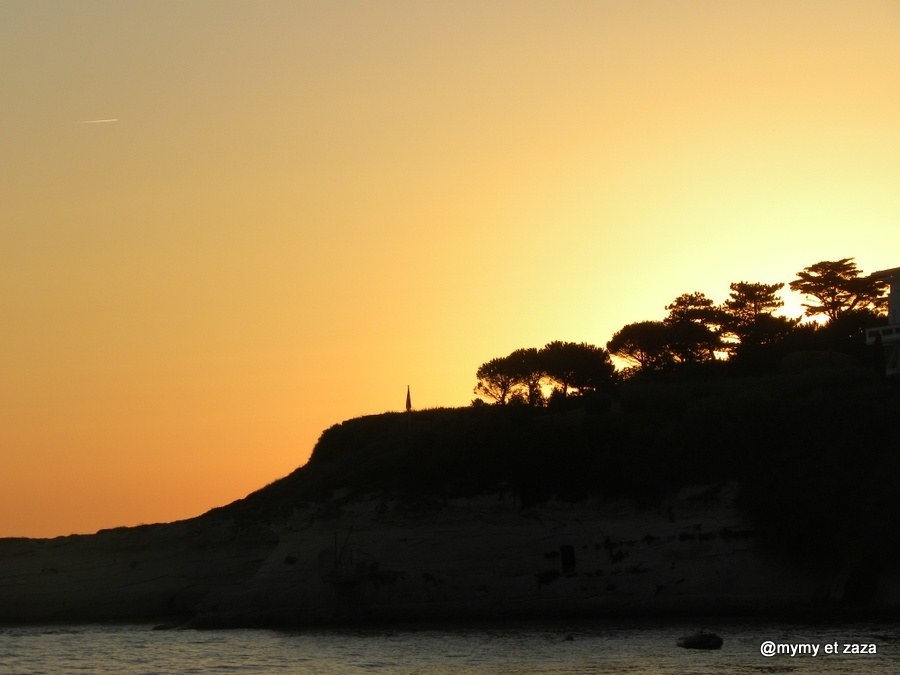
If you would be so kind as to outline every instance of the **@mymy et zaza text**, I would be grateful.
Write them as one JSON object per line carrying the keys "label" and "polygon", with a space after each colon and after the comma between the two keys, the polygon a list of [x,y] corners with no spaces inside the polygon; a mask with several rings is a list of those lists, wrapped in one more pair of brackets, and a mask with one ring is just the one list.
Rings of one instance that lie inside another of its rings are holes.
{"label": "@mymy et zaza text", "polygon": [[795,657],[845,654],[849,655],[872,654],[877,654],[877,645],[873,643],[839,642],[837,641],[825,643],[778,643],[768,640],[761,643],[760,652],[764,657],[782,656]]}

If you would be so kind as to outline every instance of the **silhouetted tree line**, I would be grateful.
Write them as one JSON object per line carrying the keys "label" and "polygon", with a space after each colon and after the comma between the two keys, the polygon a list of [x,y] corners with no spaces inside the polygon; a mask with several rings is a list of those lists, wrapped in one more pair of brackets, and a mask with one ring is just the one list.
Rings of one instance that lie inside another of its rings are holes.
{"label": "silhouetted tree line", "polygon": [[[475,392],[499,404],[518,402],[540,407],[556,399],[607,391],[619,380],[639,377],[644,380],[661,379],[677,374],[720,371],[737,375],[759,374],[776,371],[786,356],[792,352],[820,351],[844,353],[862,362],[879,360],[881,354],[865,349],[865,329],[883,323],[886,310],[886,282],[863,275],[851,257],[833,261],[822,261],[802,269],[787,286],[805,297],[805,316],[826,318],[824,322],[801,323],[802,317],[790,318],[774,314],[784,305],[778,295],[785,283],[732,282],[728,299],[719,305],[701,292],[684,293],[664,308],[669,312],[663,319],[627,324],[615,333],[604,348],[584,343],[552,342],[541,349],[518,349],[507,356],[492,359],[478,367]],[[629,366],[617,374],[609,355],[621,357]]]}
{"label": "silhouetted tree line", "polygon": [[608,390],[617,378],[616,372],[609,353],[601,347],[585,343],[553,341],[541,348],[529,348],[517,349],[507,356],[492,359],[480,366],[476,373],[477,381],[475,392],[502,405],[509,403],[526,403],[532,406],[542,406],[550,402],[574,396],[585,397]]}

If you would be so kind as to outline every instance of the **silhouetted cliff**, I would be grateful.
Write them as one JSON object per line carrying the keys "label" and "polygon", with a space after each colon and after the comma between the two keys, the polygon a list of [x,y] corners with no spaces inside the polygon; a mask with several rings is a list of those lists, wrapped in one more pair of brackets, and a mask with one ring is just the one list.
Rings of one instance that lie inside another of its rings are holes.
{"label": "silhouetted cliff", "polygon": [[900,483],[900,391],[863,368],[814,368],[774,376],[661,384],[625,384],[610,406],[583,406],[574,398],[568,411],[535,410],[524,406],[483,406],[367,416],[337,424],[323,433],[308,464],[286,477],[212,514],[270,519],[286,516],[299,504],[330,498],[340,491],[346,500],[364,494],[385,494],[410,503],[498,493],[511,495],[526,506],[554,499],[572,502],[589,497],[604,499],[628,498],[648,507],[690,485],[734,480],[741,488],[738,506],[784,554],[828,557],[863,536],[877,536],[883,549],[894,551],[898,542],[887,525],[900,515],[900,497],[894,487]]}
{"label": "silhouetted cliff", "polygon": [[375,415],[339,423],[323,433],[307,465],[243,499],[188,521],[46,540],[0,540],[0,621],[180,617],[201,625],[249,625],[402,618],[629,612],[634,613],[768,611],[853,608],[863,611],[900,607],[900,544],[892,526],[900,514],[900,451],[896,423],[900,416],[900,392],[863,369],[809,369],[763,378],[624,385],[613,400],[572,400],[554,410],[494,405]]}

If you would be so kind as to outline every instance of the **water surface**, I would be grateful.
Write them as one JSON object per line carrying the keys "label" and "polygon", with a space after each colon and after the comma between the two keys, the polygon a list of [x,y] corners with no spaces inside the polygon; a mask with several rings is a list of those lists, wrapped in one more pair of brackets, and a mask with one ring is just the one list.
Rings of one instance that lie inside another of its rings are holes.
{"label": "water surface", "polygon": [[[41,673],[115,673],[119,675],[185,673],[574,673],[671,673],[688,674],[900,672],[900,622],[874,622],[831,625],[734,621],[684,621],[672,622],[602,622],[588,621],[520,622],[467,625],[398,626],[361,629],[283,631],[267,630],[193,630],[153,631],[151,625],[76,625],[8,626],[0,628],[0,672],[26,675]],[[713,629],[726,640],[721,651],[684,650],[675,645],[677,638],[701,628]],[[782,645],[819,645],[819,654],[761,656],[759,647],[766,639]],[[837,642],[841,652],[844,644],[876,644],[876,655],[824,654],[825,645]]]}

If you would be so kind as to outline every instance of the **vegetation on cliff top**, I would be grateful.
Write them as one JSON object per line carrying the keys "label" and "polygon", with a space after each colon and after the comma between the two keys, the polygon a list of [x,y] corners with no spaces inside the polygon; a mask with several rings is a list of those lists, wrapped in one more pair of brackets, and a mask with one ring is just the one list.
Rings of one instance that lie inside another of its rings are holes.
{"label": "vegetation on cliff top", "polygon": [[[505,356],[491,359],[477,368],[475,394],[497,404],[524,403],[538,408],[570,395],[610,391],[619,380],[636,378],[657,381],[681,377],[686,372],[703,373],[714,368],[733,377],[777,372],[785,356],[800,350],[822,350],[847,354],[861,362],[880,363],[884,355],[865,346],[864,330],[884,323],[886,281],[878,276],[864,276],[850,257],[834,261],[823,261],[802,269],[788,286],[808,299],[803,305],[808,318],[825,317],[822,324],[776,315],[785,303],[778,294],[786,284],[753,283],[744,281],[731,283],[729,298],[717,305],[702,292],[683,293],[665,308],[668,313],[662,320],[641,321],[625,325],[606,343],[606,349],[589,344],[554,341],[541,348],[520,348]],[[616,356],[629,366],[616,374],[609,355]]]}

